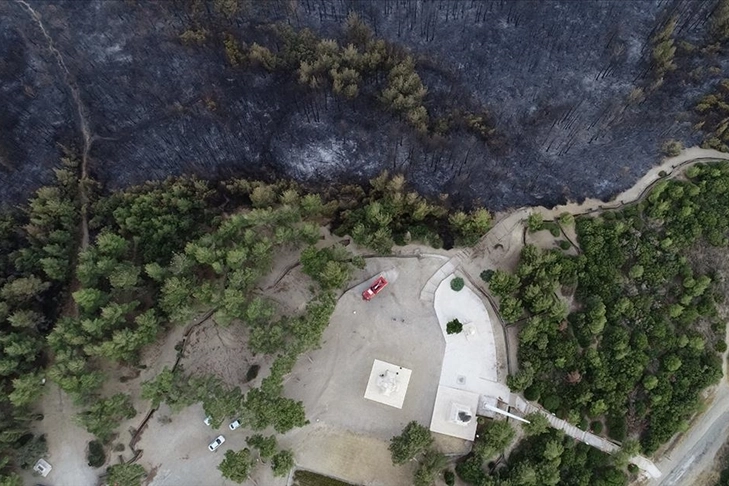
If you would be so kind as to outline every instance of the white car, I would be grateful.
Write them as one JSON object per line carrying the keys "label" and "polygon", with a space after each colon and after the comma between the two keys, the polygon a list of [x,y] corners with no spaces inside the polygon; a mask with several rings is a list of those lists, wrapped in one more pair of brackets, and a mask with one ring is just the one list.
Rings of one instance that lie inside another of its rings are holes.
{"label": "white car", "polygon": [[225,440],[224,436],[220,435],[214,441],[209,444],[208,449],[212,452],[216,451],[219,446],[223,444]]}
{"label": "white car", "polygon": [[240,427],[241,425],[240,419],[237,419],[232,422],[229,425],[230,430],[234,430]]}
{"label": "white car", "polygon": [[211,426],[212,418],[211,416],[207,416],[204,420],[204,424],[208,426]]}

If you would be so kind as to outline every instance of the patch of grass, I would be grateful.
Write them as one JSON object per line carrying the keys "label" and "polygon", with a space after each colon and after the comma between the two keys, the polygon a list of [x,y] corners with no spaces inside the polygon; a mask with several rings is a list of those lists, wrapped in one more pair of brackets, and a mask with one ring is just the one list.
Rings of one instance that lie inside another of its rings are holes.
{"label": "patch of grass", "polygon": [[356,486],[354,485],[325,476],[308,471],[297,470],[294,474],[294,486]]}

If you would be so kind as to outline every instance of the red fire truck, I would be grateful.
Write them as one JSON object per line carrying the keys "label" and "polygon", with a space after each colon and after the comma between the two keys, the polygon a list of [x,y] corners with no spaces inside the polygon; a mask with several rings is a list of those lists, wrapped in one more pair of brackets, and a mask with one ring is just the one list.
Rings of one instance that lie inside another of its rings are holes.
{"label": "red fire truck", "polygon": [[383,276],[379,276],[375,281],[368,289],[363,292],[362,296],[365,301],[369,301],[381,291],[388,284],[387,280]]}

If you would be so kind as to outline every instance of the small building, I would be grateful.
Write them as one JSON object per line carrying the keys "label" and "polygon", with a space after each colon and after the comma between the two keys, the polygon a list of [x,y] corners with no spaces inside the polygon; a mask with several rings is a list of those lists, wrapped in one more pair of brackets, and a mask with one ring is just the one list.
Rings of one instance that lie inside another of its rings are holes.
{"label": "small building", "polygon": [[440,385],[438,388],[430,426],[431,431],[467,440],[473,440],[476,433],[477,422],[476,415],[479,405],[479,394],[469,391]]}
{"label": "small building", "polygon": [[371,371],[364,397],[367,399],[400,409],[402,408],[407,391],[412,371],[403,367],[375,359]]}
{"label": "small building", "polygon": [[48,462],[41,458],[36,463],[33,468],[33,471],[37,473],[43,477],[47,477],[51,470],[52,470],[52,466]]}

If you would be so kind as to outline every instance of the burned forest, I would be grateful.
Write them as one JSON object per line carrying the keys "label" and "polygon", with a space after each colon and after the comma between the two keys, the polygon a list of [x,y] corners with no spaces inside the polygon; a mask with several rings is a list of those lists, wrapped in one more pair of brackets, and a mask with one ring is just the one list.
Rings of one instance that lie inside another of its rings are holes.
{"label": "burned forest", "polygon": [[597,1],[411,0],[172,0],[160,2],[88,0],[14,0],[0,3],[0,179],[3,202],[17,203],[50,180],[61,156],[72,154],[82,160],[81,168],[112,190],[174,175],[192,174],[211,179],[232,177],[293,178],[315,189],[336,182],[362,182],[385,170],[401,174],[422,193],[434,197],[446,193],[455,204],[496,210],[534,204],[550,205],[590,197],[608,198],[628,187],[659,159],[666,144],[722,146],[702,131],[705,118],[714,132],[717,113],[695,108],[718,87],[727,69],[726,44],[727,4],[716,0]]}

